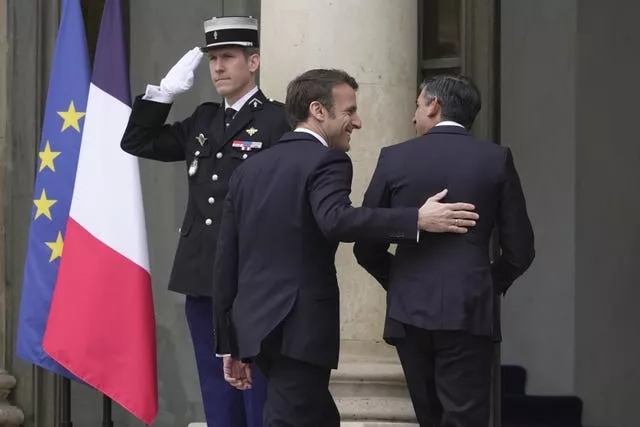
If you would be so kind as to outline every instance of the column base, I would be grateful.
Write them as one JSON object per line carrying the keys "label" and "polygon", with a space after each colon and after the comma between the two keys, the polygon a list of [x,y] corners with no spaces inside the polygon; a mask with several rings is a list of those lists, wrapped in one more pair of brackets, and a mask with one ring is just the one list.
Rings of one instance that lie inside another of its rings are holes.
{"label": "column base", "polygon": [[362,422],[356,421],[348,421],[346,422],[341,422],[341,427],[419,427],[419,424],[415,423],[389,422],[372,422],[366,421]]}
{"label": "column base", "polygon": [[410,399],[402,369],[394,348],[382,342],[364,341],[342,341],[341,346],[341,353],[339,369],[332,373],[330,388],[340,412],[343,426],[356,427],[375,427],[408,426],[417,425],[414,410]]}
{"label": "column base", "polygon": [[3,370],[0,370],[0,426],[13,427],[21,426],[24,421],[24,415],[22,411],[8,402],[8,397],[11,391],[16,386],[16,379]]}

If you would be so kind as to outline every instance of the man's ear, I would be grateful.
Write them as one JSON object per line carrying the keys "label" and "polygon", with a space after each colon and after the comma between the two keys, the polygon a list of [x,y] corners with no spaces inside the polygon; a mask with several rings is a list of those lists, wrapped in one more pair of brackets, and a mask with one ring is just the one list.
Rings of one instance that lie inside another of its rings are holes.
{"label": "man's ear", "polygon": [[436,97],[434,97],[431,102],[431,103],[427,105],[427,115],[429,118],[433,118],[439,115],[441,110],[440,104],[439,103],[439,99]]}
{"label": "man's ear", "polygon": [[326,109],[323,107],[321,103],[317,101],[313,101],[309,106],[309,112],[310,116],[313,116],[317,121],[322,122],[325,120]]}
{"label": "man's ear", "polygon": [[253,73],[256,73],[259,68],[260,64],[260,55],[256,54],[254,54],[249,56],[248,61],[249,70]]}

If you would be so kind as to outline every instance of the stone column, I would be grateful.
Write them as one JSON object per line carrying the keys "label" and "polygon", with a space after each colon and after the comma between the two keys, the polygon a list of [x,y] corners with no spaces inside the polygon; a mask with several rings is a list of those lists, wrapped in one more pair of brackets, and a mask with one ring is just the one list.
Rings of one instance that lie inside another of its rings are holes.
{"label": "stone column", "polygon": [[5,251],[6,245],[5,232],[6,228],[4,215],[5,207],[5,178],[7,162],[7,122],[8,102],[7,91],[8,51],[7,4],[6,0],[0,0],[0,425],[9,427],[21,425],[24,420],[23,412],[9,404],[8,397],[11,391],[16,386],[16,379],[5,370],[7,359],[7,352],[9,336],[7,325],[7,310],[10,303],[10,298],[6,289]]}
{"label": "stone column", "polygon": [[[412,123],[417,87],[417,1],[363,0],[262,0],[261,19],[261,46],[262,60],[260,85],[267,96],[284,101],[287,83],[298,74],[312,68],[341,68],[354,76],[359,83],[358,104],[364,128],[353,136],[350,154],[354,164],[353,201],[356,206],[360,204],[382,147],[410,138],[415,134]],[[339,404],[344,420],[356,419],[377,420],[411,420],[413,414],[406,396],[402,373],[393,349],[381,342],[385,308],[384,293],[381,287],[357,265],[352,254],[352,245],[342,244],[336,260],[341,291],[341,322],[342,346],[340,368],[333,378],[332,388]],[[373,387],[364,387],[364,383],[377,384]]]}

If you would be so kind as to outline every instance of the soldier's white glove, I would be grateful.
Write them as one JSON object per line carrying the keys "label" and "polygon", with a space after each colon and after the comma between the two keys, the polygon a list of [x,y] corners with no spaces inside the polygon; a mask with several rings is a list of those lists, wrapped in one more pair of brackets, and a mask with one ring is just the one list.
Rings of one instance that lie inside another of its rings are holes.
{"label": "soldier's white glove", "polygon": [[164,103],[172,103],[176,96],[187,91],[192,87],[194,78],[194,72],[204,55],[198,46],[189,51],[175,64],[161,81],[159,86],[148,85],[145,95],[143,99]]}

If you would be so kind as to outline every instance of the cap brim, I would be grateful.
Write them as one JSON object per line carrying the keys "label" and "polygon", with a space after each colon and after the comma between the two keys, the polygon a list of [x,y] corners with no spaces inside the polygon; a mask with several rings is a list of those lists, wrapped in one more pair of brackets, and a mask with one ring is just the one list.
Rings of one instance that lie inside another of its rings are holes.
{"label": "cap brim", "polygon": [[258,48],[253,43],[247,42],[221,42],[223,43],[218,43],[201,47],[200,48],[201,51],[204,52],[218,48],[225,47],[234,47],[232,46],[241,47],[254,47]]}

